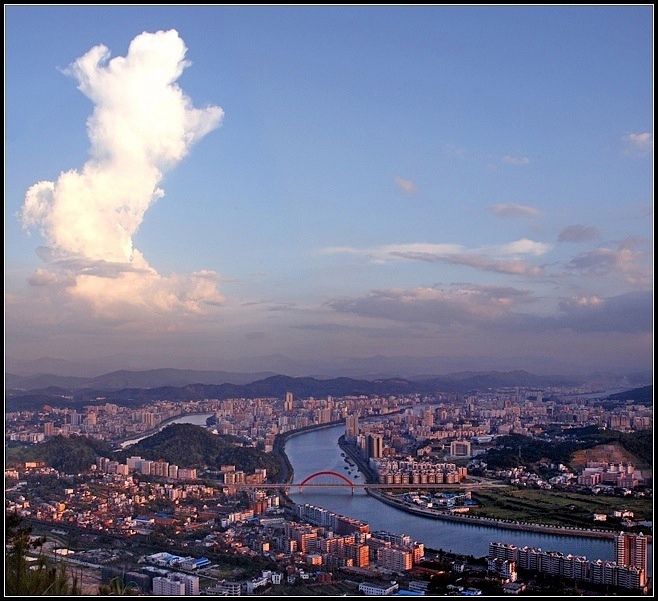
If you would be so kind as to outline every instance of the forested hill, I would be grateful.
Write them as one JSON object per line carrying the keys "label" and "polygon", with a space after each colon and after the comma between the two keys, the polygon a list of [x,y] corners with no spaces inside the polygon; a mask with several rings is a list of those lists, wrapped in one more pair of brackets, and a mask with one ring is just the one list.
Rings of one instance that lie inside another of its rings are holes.
{"label": "forested hill", "polygon": [[523,457],[523,461],[532,464],[548,459],[551,463],[569,465],[576,451],[617,443],[644,464],[653,468],[653,430],[643,430],[630,433],[601,429],[595,426],[565,430],[559,429],[560,439],[552,438],[550,441],[516,434],[504,436],[496,439],[495,444],[483,457],[490,468],[503,469],[516,467],[519,463],[519,453]]}
{"label": "forested hill", "polygon": [[84,436],[74,435],[68,436],[58,435],[40,444],[28,445],[21,443],[8,443],[5,450],[5,464],[9,467],[28,462],[42,462],[47,466],[68,474],[76,474],[88,470],[95,462],[97,456],[112,457],[113,449],[109,443]]}
{"label": "forested hill", "polygon": [[637,388],[614,394],[607,397],[610,401],[632,401],[636,404],[640,405],[653,406],[653,385],[648,386]]}
{"label": "forested hill", "polygon": [[201,426],[189,424],[172,424],[155,434],[142,440],[117,454],[117,458],[124,463],[128,456],[136,456],[156,461],[161,459],[184,468],[192,468],[218,470],[224,465],[232,465],[248,474],[253,473],[256,468],[266,468],[269,481],[277,481],[281,467],[277,458],[273,455],[242,444],[238,438],[225,435],[216,435]]}
{"label": "forested hill", "polygon": [[5,464],[9,467],[30,461],[41,462],[62,472],[75,474],[88,470],[95,462],[97,456],[111,457],[125,463],[128,456],[140,456],[145,459],[156,460],[162,459],[183,468],[195,468],[219,470],[222,465],[232,465],[248,474],[253,473],[256,468],[266,468],[269,482],[277,482],[282,469],[278,458],[273,454],[264,452],[251,447],[245,447],[236,437],[216,435],[202,427],[190,424],[172,424],[161,431],[131,446],[127,449],[116,453],[108,443],[83,436],[73,435],[67,437],[58,435],[38,445],[11,444],[7,447]]}

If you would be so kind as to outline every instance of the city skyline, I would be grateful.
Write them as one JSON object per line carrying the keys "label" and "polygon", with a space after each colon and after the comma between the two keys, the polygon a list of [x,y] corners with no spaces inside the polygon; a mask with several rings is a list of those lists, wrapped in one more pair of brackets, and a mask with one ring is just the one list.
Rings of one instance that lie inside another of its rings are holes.
{"label": "city skyline", "polygon": [[25,361],[48,357],[67,361],[124,358],[125,366],[213,369],[221,359],[234,360],[276,355],[317,362],[380,356],[438,358],[436,371],[525,369],[539,373],[651,370],[653,357],[653,6],[531,7],[471,7],[9,6],[5,7],[5,356]]}

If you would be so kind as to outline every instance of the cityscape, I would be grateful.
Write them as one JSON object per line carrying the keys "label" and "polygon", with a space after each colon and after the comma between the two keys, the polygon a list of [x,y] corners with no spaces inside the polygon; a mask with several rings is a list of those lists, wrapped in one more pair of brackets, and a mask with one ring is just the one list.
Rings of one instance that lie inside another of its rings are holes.
{"label": "cityscape", "polygon": [[[402,589],[430,593],[440,577],[443,594],[483,594],[482,588],[459,585],[458,581],[478,583],[489,594],[545,590],[535,581],[542,573],[576,584],[575,590],[612,590],[647,594],[652,590],[648,554],[652,530],[652,473],[615,456],[586,461],[578,468],[541,462],[495,470],[487,466],[487,452],[509,437],[557,442],[574,430],[581,438],[587,429],[621,433],[652,432],[652,406],[629,400],[606,409],[606,398],[567,388],[537,389],[514,387],[470,395],[447,394],[375,397],[297,398],[289,391],[283,397],[212,399],[173,402],[164,400],[135,409],[97,398],[77,411],[60,399],[61,406],[6,413],[8,460],[5,474],[7,510],[46,530],[47,554],[92,573],[85,576],[99,589],[118,577],[129,579],[140,594],[277,594],[277,588],[330,584],[352,594],[393,594]],[[372,530],[369,522],[290,499],[305,488],[338,489],[348,496],[360,485],[375,500],[417,515],[499,527],[501,540],[491,540],[486,557],[455,555],[447,564],[453,579],[445,577],[446,570],[432,567],[439,552],[406,533]],[[300,479],[288,465],[274,474],[260,466],[248,471],[240,465],[199,465],[191,450],[182,454],[178,465],[156,455],[167,451],[144,448],[149,459],[131,451],[140,442],[179,428],[177,445],[200,434],[195,429],[235,441],[239,448],[284,453],[290,436],[338,425],[345,472],[323,470]],[[478,514],[480,492],[499,489],[558,491],[572,498],[608,497],[611,509],[588,514],[585,523],[500,519]],[[109,442],[109,455],[96,455],[86,468],[57,469],[45,461],[12,461],[12,451],[28,445],[35,448],[63,438]],[[503,537],[512,529],[606,539],[614,550],[614,560],[506,543]],[[221,577],[225,557],[252,559],[256,565],[243,580]],[[100,548],[74,549],[85,539],[84,548],[104,540]]]}
{"label": "cityscape", "polygon": [[31,5],[5,4],[5,596],[204,595],[237,596],[653,596],[653,6],[275,5]]}

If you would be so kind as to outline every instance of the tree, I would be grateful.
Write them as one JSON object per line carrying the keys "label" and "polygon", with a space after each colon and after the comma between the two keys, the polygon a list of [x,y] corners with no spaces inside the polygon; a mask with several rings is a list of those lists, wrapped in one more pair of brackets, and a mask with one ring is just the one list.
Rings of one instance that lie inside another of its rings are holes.
{"label": "tree", "polygon": [[[22,526],[22,518],[16,513],[7,512],[6,517],[6,557],[5,578],[6,582],[5,593],[10,596],[21,595],[80,595],[81,591],[76,577],[69,578],[65,564],[61,562],[54,562],[46,557],[42,552],[42,548],[45,538],[32,536],[32,526]],[[34,562],[27,559],[33,557],[36,552]]]}
{"label": "tree", "polygon": [[128,582],[125,581],[125,575],[123,576],[116,576],[112,578],[108,584],[103,584],[99,586],[99,595],[123,596],[139,594],[139,589],[136,583],[132,581]]}

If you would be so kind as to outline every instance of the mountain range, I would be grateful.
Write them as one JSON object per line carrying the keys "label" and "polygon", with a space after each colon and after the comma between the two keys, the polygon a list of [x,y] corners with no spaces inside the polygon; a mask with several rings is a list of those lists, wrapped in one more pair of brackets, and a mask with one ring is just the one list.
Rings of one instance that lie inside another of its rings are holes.
{"label": "mountain range", "polygon": [[620,389],[637,387],[653,383],[650,374],[633,374],[623,377],[599,374],[589,378],[574,376],[542,376],[519,370],[507,372],[462,372],[421,379],[395,378],[359,379],[344,377],[327,378],[297,377],[275,374],[258,374],[168,369],[139,371],[122,370],[90,378],[41,374],[26,377],[5,372],[5,406],[7,411],[42,407],[45,403],[52,406],[82,405],[97,402],[110,402],[136,406],[162,399],[177,401],[197,400],[207,398],[282,398],[287,391],[299,398],[335,396],[422,394],[430,396],[440,393],[465,394],[471,392],[510,387],[519,387],[544,389],[550,387],[583,387],[605,389]]}
{"label": "mountain range", "polygon": [[[365,357],[301,358],[292,358],[282,354],[227,359],[210,355],[196,354],[184,360],[158,359],[126,354],[117,354],[103,357],[83,358],[74,361],[48,357],[32,360],[21,360],[9,356],[5,357],[5,372],[21,376],[33,376],[39,374],[49,374],[66,377],[94,378],[118,371],[143,372],[161,371],[161,368],[174,368],[183,372],[220,372],[220,376],[233,383],[244,383],[273,375],[312,377],[323,379],[338,377],[372,380],[398,377],[412,380],[429,379],[466,371],[489,372],[503,372],[521,370],[540,375],[561,374],[567,376],[577,376],[591,382],[606,378],[605,383],[627,376],[632,384],[645,384],[652,381],[652,369],[636,370],[639,374],[629,374],[632,370],[610,369],[608,374],[592,374],[594,370],[570,363],[551,361],[535,357],[521,356],[513,361],[507,359],[449,356],[434,356],[378,355]],[[151,385],[171,384],[171,382],[157,382]]]}

